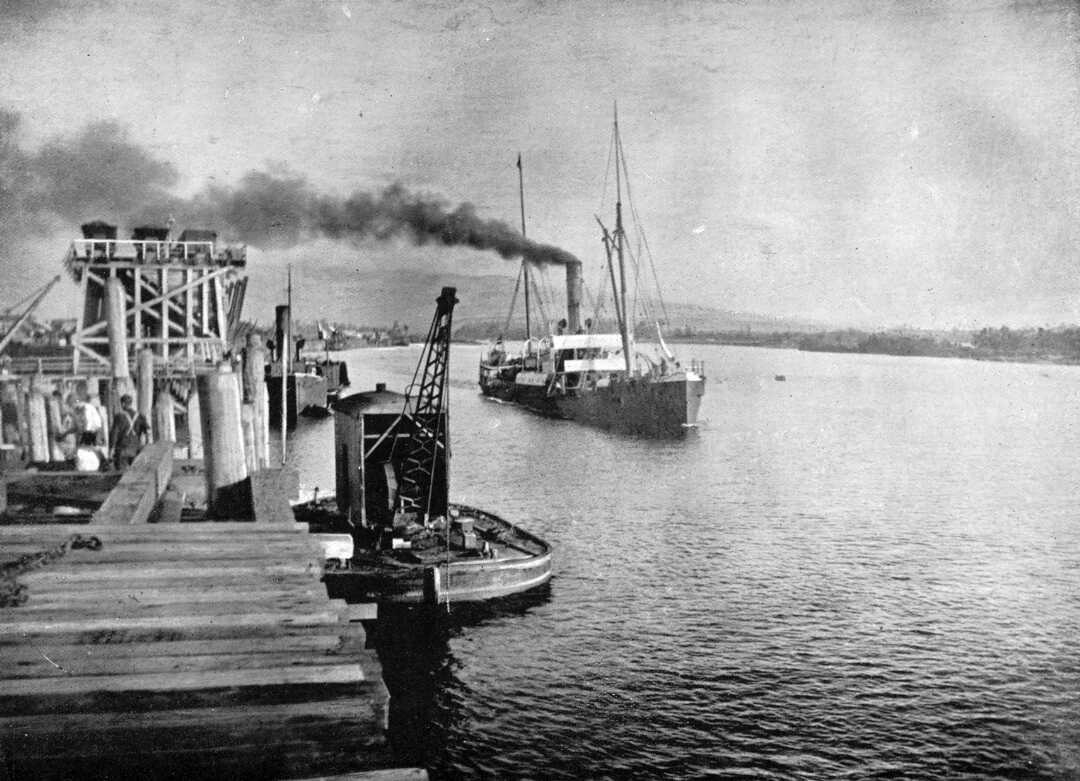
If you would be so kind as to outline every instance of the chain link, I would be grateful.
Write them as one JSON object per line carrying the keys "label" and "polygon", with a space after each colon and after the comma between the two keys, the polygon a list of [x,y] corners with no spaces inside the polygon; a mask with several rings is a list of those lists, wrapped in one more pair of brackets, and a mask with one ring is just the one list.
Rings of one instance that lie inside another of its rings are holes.
{"label": "chain link", "polygon": [[16,607],[25,603],[28,598],[26,586],[17,582],[17,577],[30,571],[41,567],[64,556],[69,549],[99,550],[102,546],[101,540],[95,536],[85,537],[79,534],[74,534],[52,548],[24,555],[12,561],[0,563],[0,607]]}

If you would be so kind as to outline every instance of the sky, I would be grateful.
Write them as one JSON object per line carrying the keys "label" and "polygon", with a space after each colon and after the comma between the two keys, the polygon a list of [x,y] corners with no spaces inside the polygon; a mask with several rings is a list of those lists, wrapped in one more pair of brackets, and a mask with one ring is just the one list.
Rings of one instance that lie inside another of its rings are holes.
{"label": "sky", "polygon": [[[352,269],[411,267],[514,277],[518,265],[495,252],[441,246],[409,230],[328,229],[325,213],[352,218],[359,193],[381,209],[390,191],[453,213],[463,202],[481,226],[519,226],[517,154],[522,153],[528,238],[580,257],[590,289],[601,288],[603,254],[596,214],[611,224],[610,126],[616,101],[634,208],[644,227],[666,301],[855,326],[972,327],[1080,322],[1080,67],[1080,12],[1072,2],[880,2],[830,1],[425,3],[415,2],[0,0],[0,304],[14,301],[52,277],[80,222],[216,218],[249,243],[253,284],[282,285],[284,264],[340,264],[344,285]],[[41,313],[64,314],[74,299],[70,286],[51,296]],[[306,215],[293,222],[279,214],[295,206]]]}

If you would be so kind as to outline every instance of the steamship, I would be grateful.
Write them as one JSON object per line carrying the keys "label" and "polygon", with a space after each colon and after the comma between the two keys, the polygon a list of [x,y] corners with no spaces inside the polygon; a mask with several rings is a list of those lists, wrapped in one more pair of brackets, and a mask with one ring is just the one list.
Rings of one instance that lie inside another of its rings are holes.
{"label": "steamship", "polygon": [[580,260],[566,261],[567,317],[559,322],[554,333],[535,339],[530,332],[528,294],[530,283],[528,262],[523,260],[522,268],[526,293],[526,339],[512,355],[500,339],[481,353],[478,382],[483,395],[517,404],[544,415],[573,420],[602,428],[650,436],[675,436],[695,425],[705,386],[704,366],[693,362],[685,368],[667,346],[657,323],[658,354],[651,356],[637,349],[627,305],[626,267],[628,254],[622,216],[620,167],[625,170],[616,117],[614,139],[617,192],[614,229],[610,232],[600,222],[611,281],[618,330],[610,333],[593,333],[592,320],[581,321],[582,280]]}
{"label": "steamship", "polygon": [[[329,405],[337,399],[341,390],[349,385],[346,365],[344,361],[306,357],[302,355],[303,340],[293,338],[289,331],[291,305],[278,305],[275,310],[275,337],[270,361],[265,368],[265,379],[272,424],[276,426],[283,423],[288,430],[295,429],[300,416],[324,416],[329,414]],[[285,396],[284,403],[281,396],[284,390]]]}

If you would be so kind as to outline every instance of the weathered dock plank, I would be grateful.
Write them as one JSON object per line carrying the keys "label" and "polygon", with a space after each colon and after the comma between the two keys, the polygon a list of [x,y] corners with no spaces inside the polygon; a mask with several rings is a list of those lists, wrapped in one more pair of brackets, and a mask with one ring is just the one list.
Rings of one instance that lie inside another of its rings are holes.
{"label": "weathered dock plank", "polygon": [[67,620],[47,620],[0,618],[0,634],[31,636],[47,634],[91,633],[104,631],[151,632],[157,630],[167,630],[174,633],[187,631],[193,640],[201,630],[216,635],[227,629],[239,630],[251,626],[266,625],[288,627],[302,627],[335,625],[341,622],[338,610],[328,610],[298,611],[284,615],[278,612],[231,614],[206,616],[196,615],[136,617],[124,616],[92,618],[74,618]]}
{"label": "weathered dock plank", "polygon": [[[106,578],[95,582],[93,591],[129,588],[134,590],[145,589],[184,589],[206,587],[222,590],[227,589],[243,589],[252,587],[250,575],[245,573],[219,572],[208,572],[204,570],[196,574],[172,577]],[[311,588],[320,584],[318,578],[305,571],[299,574],[268,573],[263,581],[268,588],[281,587]],[[34,582],[30,592],[32,601],[33,595],[51,592],[68,592],[79,589],[85,593],[93,593],[82,585],[89,582],[85,580],[73,587],[72,582],[61,577],[54,581],[42,579]]]}
{"label": "weathered dock plank", "polygon": [[390,763],[385,733],[389,699],[376,655],[366,647],[364,631],[343,601],[330,599],[321,580],[324,563],[321,546],[300,523],[214,522],[127,525],[102,523],[0,527],[0,561],[51,548],[75,534],[100,538],[100,550],[73,549],[42,567],[17,576],[29,595],[24,606],[0,608],[0,749],[5,773],[37,778],[175,776],[179,767],[187,777],[272,778],[373,769]]}
{"label": "weathered dock plank", "polygon": [[40,679],[0,679],[0,697],[16,697],[36,693],[46,685],[52,696],[108,691],[132,692],[137,691],[153,692],[272,686],[285,686],[304,683],[333,684],[359,683],[365,679],[359,664],[338,664],[310,666],[285,666],[249,669],[209,670],[204,669],[184,670],[179,672],[133,673],[110,675],[70,675],[44,681]]}
{"label": "weathered dock plank", "polygon": [[288,500],[298,494],[298,476],[295,469],[265,469],[253,473],[250,478],[251,482],[253,515],[255,521],[260,524],[270,524],[274,525],[294,523],[294,517]]}
{"label": "weathered dock plank", "polygon": [[153,642],[136,642],[98,646],[93,644],[60,644],[49,641],[6,648],[0,658],[0,670],[12,669],[20,666],[55,663],[66,667],[86,660],[144,658],[160,655],[170,657],[215,655],[220,656],[320,652],[329,655],[343,643],[339,632],[328,629],[325,634],[308,634],[297,636],[255,638]]}
{"label": "weathered dock plank", "polygon": [[[360,729],[351,732],[346,729],[343,737],[330,738],[322,736],[304,741],[255,737],[252,741],[177,750],[160,747],[149,753],[141,741],[106,752],[38,757],[11,763],[14,777],[41,780],[73,778],[70,771],[64,772],[58,768],[78,766],[77,778],[130,778],[134,769],[138,778],[201,779],[258,780],[295,777],[300,774],[309,775],[313,767],[346,768],[357,765],[357,758],[378,753],[380,747],[371,743],[367,731]],[[328,724],[320,731],[325,732],[331,728]]]}
{"label": "weathered dock plank", "polygon": [[[320,553],[320,546],[302,539],[294,540],[285,539],[279,540],[254,540],[248,543],[232,540],[208,541],[196,541],[186,544],[181,540],[167,540],[151,545],[136,541],[110,541],[98,551],[79,549],[69,551],[67,555],[71,562],[87,562],[161,560],[251,559],[253,555],[283,555],[287,556],[304,555],[313,557]],[[29,542],[5,543],[2,549],[3,555],[18,556],[42,550],[44,546],[40,543]]]}
{"label": "weathered dock plank", "polygon": [[63,678],[95,676],[152,675],[182,671],[191,673],[206,672],[220,672],[266,668],[300,668],[313,671],[322,666],[339,665],[342,659],[325,651],[307,652],[292,650],[278,653],[218,654],[194,655],[102,658],[86,657],[70,657],[57,659],[55,655],[39,655],[37,659],[14,665],[0,662],[0,671],[6,679],[24,679]]}
{"label": "weathered dock plank", "polygon": [[[126,577],[164,580],[169,578],[198,577],[204,575],[212,575],[226,568],[195,562],[164,563],[156,566],[149,562],[135,564],[123,562],[96,564],[90,562],[66,564],[62,571],[56,574],[42,570],[27,573],[24,577],[27,583],[47,579],[59,582],[98,582],[112,580],[123,581]],[[277,574],[305,574],[318,581],[321,572],[310,562],[293,563],[287,559],[275,559],[262,566],[249,559],[241,565],[227,567],[228,572],[233,575],[266,576]]]}
{"label": "weathered dock plank", "polygon": [[159,441],[145,447],[122,476],[119,482],[102,505],[93,515],[93,522],[106,525],[119,524],[123,525],[146,523],[157,502],[166,490],[172,470],[173,445],[169,442]]}
{"label": "weathered dock plank", "polygon": [[[145,604],[137,599],[101,604],[84,601],[71,605],[55,599],[45,604],[34,599],[20,611],[20,615],[38,621],[82,620],[100,618],[154,617],[187,616],[213,618],[250,612],[293,611],[310,611],[326,609],[326,601],[314,597],[294,596],[286,594],[273,598],[254,598],[250,600],[237,600],[228,595],[219,601],[174,602],[163,604]],[[339,618],[348,615],[344,608],[333,606]]]}
{"label": "weathered dock plank", "polygon": [[[302,737],[313,728],[325,729],[369,725],[377,715],[371,713],[365,700],[350,698],[327,702],[308,702],[216,708],[213,728],[233,739],[250,740],[256,736],[269,738],[265,731],[281,727],[286,722],[296,731],[291,737]],[[136,737],[147,729],[145,715],[140,713],[115,712],[106,714],[84,713],[7,717],[0,719],[0,730],[18,732],[27,738],[40,742],[40,748],[49,753],[84,751],[93,746],[77,746],[77,742],[103,733],[113,738],[127,732]],[[204,709],[190,708],[165,711],[155,714],[153,729],[160,734],[179,729],[184,734],[177,737],[175,746],[196,745],[208,713]],[[62,727],[62,739],[50,745],[46,741],[57,733],[57,725]]]}
{"label": "weathered dock plank", "polygon": [[[30,601],[21,607],[21,613],[31,613],[43,607],[50,609],[56,605],[69,606],[76,609],[85,604],[117,604],[132,601],[147,605],[163,605],[179,603],[220,602],[222,598],[222,589],[212,586],[204,586],[201,581],[191,581],[186,588],[138,588],[124,587],[89,591],[82,589],[59,589],[51,590],[35,588]],[[308,598],[322,600],[324,587],[320,584],[309,582],[308,586],[290,586],[268,585],[264,588],[255,590],[233,589],[228,591],[228,599],[233,602],[248,601],[257,602],[281,597]],[[355,617],[350,606],[350,619]]]}
{"label": "weathered dock plank", "polygon": [[251,535],[260,539],[268,535],[306,535],[309,529],[307,524],[256,525],[249,521],[207,521],[205,522],[162,525],[156,524],[131,528],[96,523],[84,524],[24,525],[0,526],[0,540],[24,540],[53,539],[58,541],[71,534],[95,535],[103,539],[144,540],[151,541],[177,539],[196,541],[202,539],[223,539],[227,536],[240,534]]}

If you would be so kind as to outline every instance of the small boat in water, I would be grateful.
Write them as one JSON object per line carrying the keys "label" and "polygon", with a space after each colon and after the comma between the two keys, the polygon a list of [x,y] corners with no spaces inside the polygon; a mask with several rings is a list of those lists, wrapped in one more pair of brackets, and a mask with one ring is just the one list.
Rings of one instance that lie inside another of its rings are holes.
{"label": "small boat in water", "polygon": [[[450,503],[448,511],[451,527],[449,547],[446,541],[446,519],[439,519],[408,535],[409,546],[384,551],[370,545],[357,545],[348,563],[328,568],[324,576],[330,596],[354,602],[374,602],[416,604],[433,604],[480,601],[517,594],[542,585],[551,579],[551,549],[548,543],[494,514],[471,507]],[[310,522],[312,532],[332,529],[337,524],[325,525],[326,506],[310,505],[295,510],[298,520]]]}
{"label": "small boat in water", "polygon": [[478,601],[527,591],[548,582],[551,576],[551,548],[546,542],[492,513],[449,502],[449,446],[446,383],[455,288],[444,288],[437,302],[436,313],[408,394],[392,393],[381,383],[372,391],[353,394],[335,403],[336,499],[311,502],[293,507],[297,520],[308,523],[315,534],[350,534],[352,553],[339,567],[327,569],[325,580],[332,596],[354,601],[439,604],[457,601]]}
{"label": "small boat in water", "polygon": [[612,288],[617,332],[593,333],[592,319],[581,320],[582,281],[580,260],[566,260],[567,317],[558,323],[552,334],[534,339],[531,334],[528,291],[530,287],[529,263],[523,259],[522,269],[526,293],[526,339],[517,354],[509,354],[501,339],[481,354],[478,382],[483,395],[500,400],[513,402],[544,415],[570,419],[598,427],[651,436],[675,436],[695,425],[705,386],[704,366],[694,363],[685,368],[666,345],[657,321],[658,351],[653,357],[637,350],[631,327],[634,316],[628,308],[626,263],[628,253],[622,215],[621,172],[626,168],[616,117],[613,140],[617,190],[614,231],[601,226]]}
{"label": "small boat in water", "polygon": [[316,359],[302,356],[304,339],[293,339],[291,328],[291,268],[289,274],[289,303],[275,308],[275,349],[272,359],[266,367],[265,375],[271,419],[276,425],[284,421],[287,429],[294,429],[300,416],[326,416],[329,412],[329,405],[338,398],[342,388],[350,385],[345,362],[331,359],[327,353],[326,358]]}

